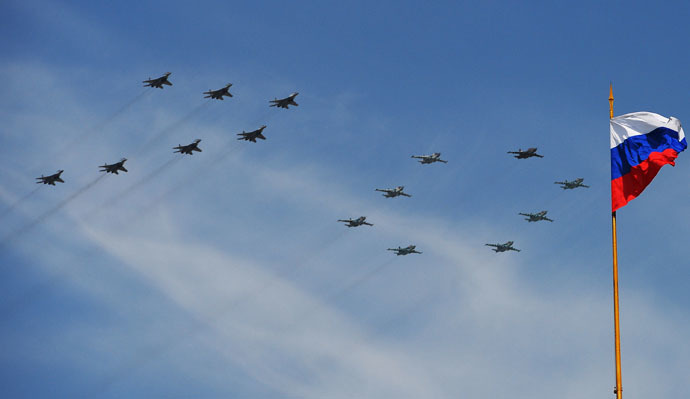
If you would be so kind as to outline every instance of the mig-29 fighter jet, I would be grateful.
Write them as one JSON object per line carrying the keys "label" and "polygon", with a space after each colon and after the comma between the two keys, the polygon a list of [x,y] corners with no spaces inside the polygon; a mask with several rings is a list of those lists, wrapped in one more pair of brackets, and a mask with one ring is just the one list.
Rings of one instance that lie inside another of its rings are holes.
{"label": "mig-29 fighter jet", "polygon": [[270,107],[278,107],[288,109],[289,104],[290,105],[297,106],[299,105],[294,101],[294,98],[300,93],[294,92],[296,93],[293,93],[289,96],[285,98],[281,99],[276,99],[268,101],[271,103]]}
{"label": "mig-29 fighter jet", "polygon": [[523,152],[520,148],[518,151],[509,151],[506,153],[512,154],[516,154],[514,157],[518,159],[524,159],[532,157],[536,157],[543,158],[543,156],[538,154],[537,153],[537,148],[529,148]]}
{"label": "mig-29 fighter jet", "polygon": [[141,83],[145,83],[144,87],[152,87],[156,88],[163,89],[163,85],[167,85],[172,86],[172,83],[168,81],[168,77],[172,73],[168,72],[161,77],[154,79],[149,78]]}
{"label": "mig-29 fighter jet", "polygon": [[442,154],[437,152],[430,155],[424,155],[418,156],[414,155],[410,157],[413,158],[420,159],[418,162],[422,164],[430,164],[436,162],[448,163],[447,162],[447,161],[440,159],[440,155]]}
{"label": "mig-29 fighter jet", "polygon": [[357,227],[363,225],[373,226],[373,224],[366,222],[366,216],[362,216],[356,219],[338,220],[338,222],[344,222],[348,228],[351,227]]}
{"label": "mig-29 fighter jet", "polygon": [[578,187],[590,188],[589,187],[589,186],[583,184],[583,178],[578,178],[569,182],[566,178],[566,180],[562,182],[554,182],[554,184],[558,184],[562,185],[561,188],[565,190],[568,189],[574,189]]}
{"label": "mig-29 fighter jet", "polygon": [[384,192],[383,196],[387,198],[391,198],[399,196],[411,197],[412,196],[408,194],[403,192],[404,188],[404,186],[399,186],[393,189],[375,189],[375,191]]}
{"label": "mig-29 fighter jet", "polygon": [[542,211],[535,214],[531,213],[519,213],[519,215],[525,216],[528,218],[524,219],[530,222],[536,222],[544,220],[546,221],[553,222],[553,220],[546,217],[547,211]]}
{"label": "mig-29 fighter jet", "polygon": [[415,250],[417,246],[413,245],[409,245],[409,246],[404,248],[400,247],[396,248],[388,248],[387,250],[396,252],[396,256],[412,254],[414,253],[417,254],[422,254],[422,252],[418,251]]}
{"label": "mig-29 fighter jet", "polygon": [[174,151],[174,153],[179,153],[184,154],[193,155],[193,151],[199,152],[203,152],[202,151],[198,146],[198,145],[201,140],[202,139],[196,139],[195,141],[190,144],[184,146],[180,145],[177,146],[172,148],[177,151]]}
{"label": "mig-29 fighter jet", "polygon": [[265,136],[263,136],[262,131],[268,126],[264,125],[259,128],[259,129],[249,132],[243,132],[237,135],[243,137],[239,137],[238,140],[245,140],[253,142],[256,142],[256,138],[257,139],[267,140]]}
{"label": "mig-29 fighter jet", "polygon": [[511,251],[509,250],[520,252],[520,250],[513,247],[512,246],[514,242],[513,241],[509,241],[503,244],[485,244],[486,246],[495,247],[495,248],[491,249],[495,252],[500,252]]}
{"label": "mig-29 fighter jet", "polygon": [[35,183],[39,184],[44,183],[42,184],[47,184],[55,186],[55,183],[58,182],[64,183],[64,182],[61,178],[61,173],[65,172],[63,170],[58,170],[55,174],[48,176],[43,176],[36,178],[37,182]]}
{"label": "mig-29 fighter jet", "polygon": [[110,165],[106,164],[102,166],[99,166],[99,168],[102,168],[101,172],[111,173],[116,174],[118,174],[118,171],[128,172],[128,170],[123,166],[127,159],[123,158],[118,162]]}
{"label": "mig-29 fighter jet", "polygon": [[204,98],[210,98],[214,99],[223,100],[223,96],[233,97],[231,93],[229,93],[229,88],[233,85],[229,82],[225,87],[217,90],[210,90],[206,92],[202,93],[206,95]]}

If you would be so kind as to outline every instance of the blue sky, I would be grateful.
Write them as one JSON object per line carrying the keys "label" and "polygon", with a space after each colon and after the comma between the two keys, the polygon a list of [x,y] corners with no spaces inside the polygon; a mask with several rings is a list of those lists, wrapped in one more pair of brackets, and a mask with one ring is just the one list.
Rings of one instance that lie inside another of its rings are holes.
{"label": "blue sky", "polygon": [[[645,110],[690,121],[685,95],[690,88],[685,28],[690,6],[684,3],[554,2],[548,4],[368,2],[278,2],[252,3],[118,2],[107,6],[90,2],[4,2],[0,7],[0,83],[0,238],[1,387],[9,397],[405,398],[496,397],[610,397],[614,383],[611,290],[608,107],[608,83],[613,81],[616,114]],[[665,167],[645,193],[619,212],[623,384],[627,398],[688,396],[690,273],[683,238],[690,233],[686,204],[690,164],[681,153],[675,168]],[[128,173],[98,179],[97,166],[127,157]],[[65,185],[36,187],[34,177],[64,168]],[[268,108],[268,100],[297,91],[299,107],[288,110]],[[234,140],[235,134],[264,125],[268,140],[256,144]],[[160,90],[141,88],[141,81],[170,71],[174,86]],[[180,159],[170,148],[198,138],[204,152]],[[200,93],[233,83],[231,100],[209,102]],[[374,188],[404,185],[413,198],[383,199]],[[449,164],[419,165],[409,155],[440,151]],[[505,151],[537,146],[544,159],[514,160]],[[592,188],[563,192],[553,181],[583,177]],[[555,223],[526,223],[517,213],[548,210]],[[366,215],[375,226],[347,230],[335,220]],[[495,254],[482,244],[512,240],[523,252]],[[397,258],[384,249],[414,243],[424,254]]]}

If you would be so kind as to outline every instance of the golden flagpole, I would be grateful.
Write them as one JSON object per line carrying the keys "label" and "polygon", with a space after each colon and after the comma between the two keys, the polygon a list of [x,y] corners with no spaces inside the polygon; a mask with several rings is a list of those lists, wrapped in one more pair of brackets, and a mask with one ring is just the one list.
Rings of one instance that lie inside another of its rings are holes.
{"label": "golden flagpole", "polygon": [[[616,375],[616,385],[614,389],[614,393],[617,399],[622,399],[622,393],[621,360],[620,337],[619,304],[618,271],[617,244],[616,215],[615,210],[612,214],[612,233],[613,265],[614,315],[615,341],[615,353]],[[610,93],[609,97],[610,111],[610,119],[614,117],[613,105],[614,99],[612,89],[612,84],[610,84]]]}

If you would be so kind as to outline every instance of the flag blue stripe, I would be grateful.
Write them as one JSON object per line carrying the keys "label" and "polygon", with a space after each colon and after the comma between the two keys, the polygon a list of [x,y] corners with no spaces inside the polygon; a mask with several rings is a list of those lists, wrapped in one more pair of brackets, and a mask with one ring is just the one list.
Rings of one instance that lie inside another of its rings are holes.
{"label": "flag blue stripe", "polygon": [[679,153],[687,148],[687,143],[685,138],[679,142],[679,133],[671,129],[664,127],[660,127],[647,134],[630,137],[616,147],[611,149],[611,180],[614,180],[628,173],[631,168],[646,160],[652,152],[661,152],[669,148],[673,149]]}

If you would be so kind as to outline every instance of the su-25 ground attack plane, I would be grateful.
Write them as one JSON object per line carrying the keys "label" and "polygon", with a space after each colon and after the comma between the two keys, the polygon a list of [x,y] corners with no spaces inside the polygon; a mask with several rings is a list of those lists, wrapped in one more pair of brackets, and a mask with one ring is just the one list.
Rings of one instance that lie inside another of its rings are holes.
{"label": "su-25 ground attack plane", "polygon": [[418,163],[425,164],[430,164],[436,162],[448,163],[447,162],[447,161],[440,159],[441,153],[436,152],[430,155],[419,155],[421,156],[414,155],[410,157],[412,158],[419,159]]}
{"label": "su-25 ground attack plane", "polygon": [[404,186],[399,186],[393,189],[375,189],[375,191],[384,192],[383,196],[387,198],[393,198],[399,196],[411,197],[412,196],[408,194],[403,192],[404,188]]}
{"label": "su-25 ground attack plane", "polygon": [[168,81],[168,77],[169,77],[171,73],[167,72],[162,76],[158,78],[154,79],[149,78],[141,83],[145,83],[144,87],[152,87],[156,88],[163,89],[163,85],[167,85],[172,86],[172,83]]}
{"label": "su-25 ground attack plane", "polygon": [[520,213],[518,214],[524,216],[528,217],[524,220],[528,220],[526,221],[531,222],[546,221],[553,222],[553,220],[546,217],[547,211],[540,211],[542,212],[534,213]]}
{"label": "su-25 ground attack plane", "polygon": [[514,157],[518,159],[524,159],[532,157],[536,157],[543,158],[543,156],[538,154],[537,153],[537,149],[536,147],[534,148],[529,148],[523,152],[520,148],[516,151],[509,151],[506,153],[511,154],[516,154]]}
{"label": "su-25 ground attack plane", "polygon": [[520,252],[520,250],[515,248],[512,246],[514,242],[513,241],[509,241],[503,244],[485,244],[486,246],[495,247],[491,249],[495,252],[500,252],[511,251],[509,250]]}
{"label": "su-25 ground attack plane", "polygon": [[276,99],[268,101],[271,103],[270,107],[278,107],[288,109],[289,104],[290,105],[297,106],[299,105],[294,101],[294,98],[300,93],[294,92],[296,93],[293,93],[289,96],[285,98],[281,99]]}
{"label": "su-25 ground attack plane", "polygon": [[578,187],[590,188],[589,187],[589,186],[583,184],[583,178],[578,178],[569,182],[566,178],[566,180],[562,182],[554,182],[554,184],[560,184],[562,189],[566,190],[567,189],[574,189]]}
{"label": "su-25 ground attack plane", "polygon": [[256,143],[256,139],[259,139],[266,140],[266,137],[262,134],[263,130],[268,126],[264,125],[259,128],[259,129],[249,132],[243,132],[236,135],[240,136],[242,137],[238,137],[238,140],[245,140],[250,141]]}
{"label": "su-25 ground attack plane", "polygon": [[214,99],[223,100],[223,96],[233,97],[231,93],[229,92],[229,88],[233,85],[229,82],[226,86],[220,89],[216,90],[210,90],[206,92],[202,93],[206,95],[204,98],[209,98]]}
{"label": "su-25 ground attack plane", "polygon": [[357,227],[363,225],[373,226],[373,224],[366,222],[366,216],[362,216],[356,219],[338,220],[338,222],[344,222],[348,228],[351,227]]}
{"label": "su-25 ground attack plane", "polygon": [[47,184],[55,186],[56,181],[57,182],[64,183],[64,180],[61,179],[61,174],[65,171],[63,170],[58,170],[55,174],[48,176],[43,176],[36,178],[37,182],[35,183],[39,184],[44,183],[42,184]]}
{"label": "su-25 ground attack plane", "polygon": [[177,147],[173,147],[174,151],[174,153],[179,153],[184,154],[193,155],[193,151],[199,152],[203,152],[202,151],[198,146],[198,145],[201,140],[202,139],[196,139],[195,141],[190,144],[182,146],[183,145],[178,145]]}
{"label": "su-25 ground attack plane", "polygon": [[386,250],[396,252],[396,255],[401,256],[401,255],[416,254],[422,254],[422,252],[418,251],[416,251],[416,246],[414,245],[410,245],[404,248],[400,247],[396,248],[389,248]]}
{"label": "su-25 ground attack plane", "polygon": [[98,167],[103,169],[99,171],[102,172],[111,173],[115,174],[119,174],[118,171],[128,172],[128,170],[123,166],[124,164],[127,160],[126,158],[122,158],[119,162],[112,164],[106,164]]}

